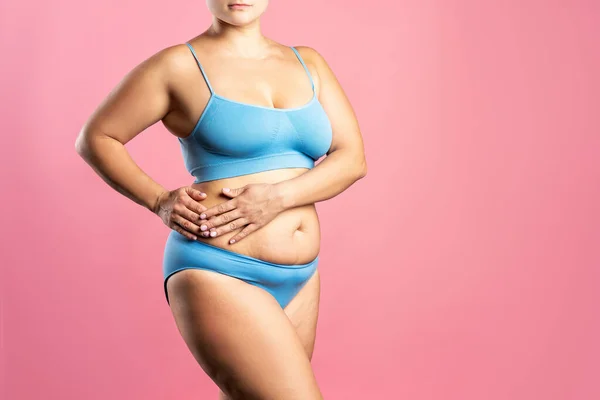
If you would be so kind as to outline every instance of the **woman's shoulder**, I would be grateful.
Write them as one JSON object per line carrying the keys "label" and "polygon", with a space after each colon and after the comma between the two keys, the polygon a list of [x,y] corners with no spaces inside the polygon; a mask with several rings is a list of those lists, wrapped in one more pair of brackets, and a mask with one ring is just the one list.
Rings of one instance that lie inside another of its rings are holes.
{"label": "woman's shoulder", "polygon": [[306,46],[294,46],[309,68],[314,70],[320,79],[325,79],[330,76],[331,76],[332,72],[324,56],[318,51],[314,47]]}
{"label": "woman's shoulder", "polygon": [[325,61],[322,55],[313,47],[302,45],[297,46],[293,46],[301,55],[305,62],[309,62],[315,64],[321,63]]}
{"label": "woman's shoulder", "polygon": [[[198,67],[191,50],[185,42],[168,45],[155,50],[144,62],[144,64],[151,66],[153,70],[162,72],[163,76],[176,81],[180,80],[185,81],[187,77],[197,74]],[[197,43],[190,43],[198,54],[201,54],[202,46]]]}
{"label": "woman's shoulder", "polygon": [[168,69],[176,70],[189,69],[191,64],[194,67],[194,63],[190,64],[190,57],[193,57],[191,50],[186,43],[176,43],[160,49],[153,56],[160,60]]}
{"label": "woman's shoulder", "polygon": [[322,53],[315,49],[314,47],[301,45],[302,46],[293,46],[296,48],[307,65],[311,65],[319,74],[327,72],[331,69]]}

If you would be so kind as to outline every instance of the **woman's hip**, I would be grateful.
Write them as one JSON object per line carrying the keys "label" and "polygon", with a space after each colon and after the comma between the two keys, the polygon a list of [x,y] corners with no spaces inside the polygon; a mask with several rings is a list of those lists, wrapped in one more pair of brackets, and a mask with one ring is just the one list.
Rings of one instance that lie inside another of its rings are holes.
{"label": "woman's hip", "polygon": [[163,276],[165,294],[168,303],[167,281],[173,274],[186,269],[198,269],[209,270],[234,277],[267,290],[278,300],[281,306],[285,307],[316,271],[319,261],[318,254],[308,262],[291,264],[271,262],[235,252],[203,242],[189,239],[175,231],[170,231],[165,245],[163,261]]}

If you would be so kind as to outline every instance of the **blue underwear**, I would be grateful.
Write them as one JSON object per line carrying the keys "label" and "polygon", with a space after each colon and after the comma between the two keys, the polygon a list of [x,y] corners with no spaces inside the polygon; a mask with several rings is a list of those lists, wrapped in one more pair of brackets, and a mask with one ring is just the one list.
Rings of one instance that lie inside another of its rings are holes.
{"label": "blue underwear", "polygon": [[305,264],[281,264],[273,263],[221,248],[207,243],[189,239],[175,231],[171,230],[166,242],[164,251],[163,264],[164,290],[168,305],[167,281],[170,276],[179,271],[187,269],[194,269],[209,270],[234,277],[261,288],[267,291],[277,300],[281,307],[285,308],[313,275],[317,268],[319,257]]}

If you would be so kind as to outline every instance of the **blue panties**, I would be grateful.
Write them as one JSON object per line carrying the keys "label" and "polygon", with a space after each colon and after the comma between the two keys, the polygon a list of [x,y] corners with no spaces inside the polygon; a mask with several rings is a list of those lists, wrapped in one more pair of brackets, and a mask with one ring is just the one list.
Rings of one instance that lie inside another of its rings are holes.
{"label": "blue panties", "polygon": [[164,251],[163,266],[164,288],[166,299],[168,304],[167,282],[168,278],[177,272],[186,269],[195,269],[210,270],[237,278],[267,291],[276,299],[283,309],[295,296],[313,275],[317,268],[319,257],[305,264],[281,264],[273,263],[221,248],[207,243],[189,239],[172,229],[167,239]]}

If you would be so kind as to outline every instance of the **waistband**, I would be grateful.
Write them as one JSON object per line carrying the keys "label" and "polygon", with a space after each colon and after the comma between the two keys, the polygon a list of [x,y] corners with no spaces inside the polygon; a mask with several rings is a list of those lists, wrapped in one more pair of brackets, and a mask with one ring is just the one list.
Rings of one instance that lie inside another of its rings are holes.
{"label": "waistband", "polygon": [[241,259],[251,263],[260,264],[265,266],[281,268],[289,268],[293,269],[310,267],[314,264],[319,261],[319,254],[312,260],[306,263],[300,264],[285,264],[275,263],[260,259],[244,254],[239,253],[216,246],[203,242],[189,239],[176,231],[172,230],[169,236],[185,243],[185,244],[194,248],[202,249],[202,251],[208,251],[220,254],[220,255],[229,259]]}

